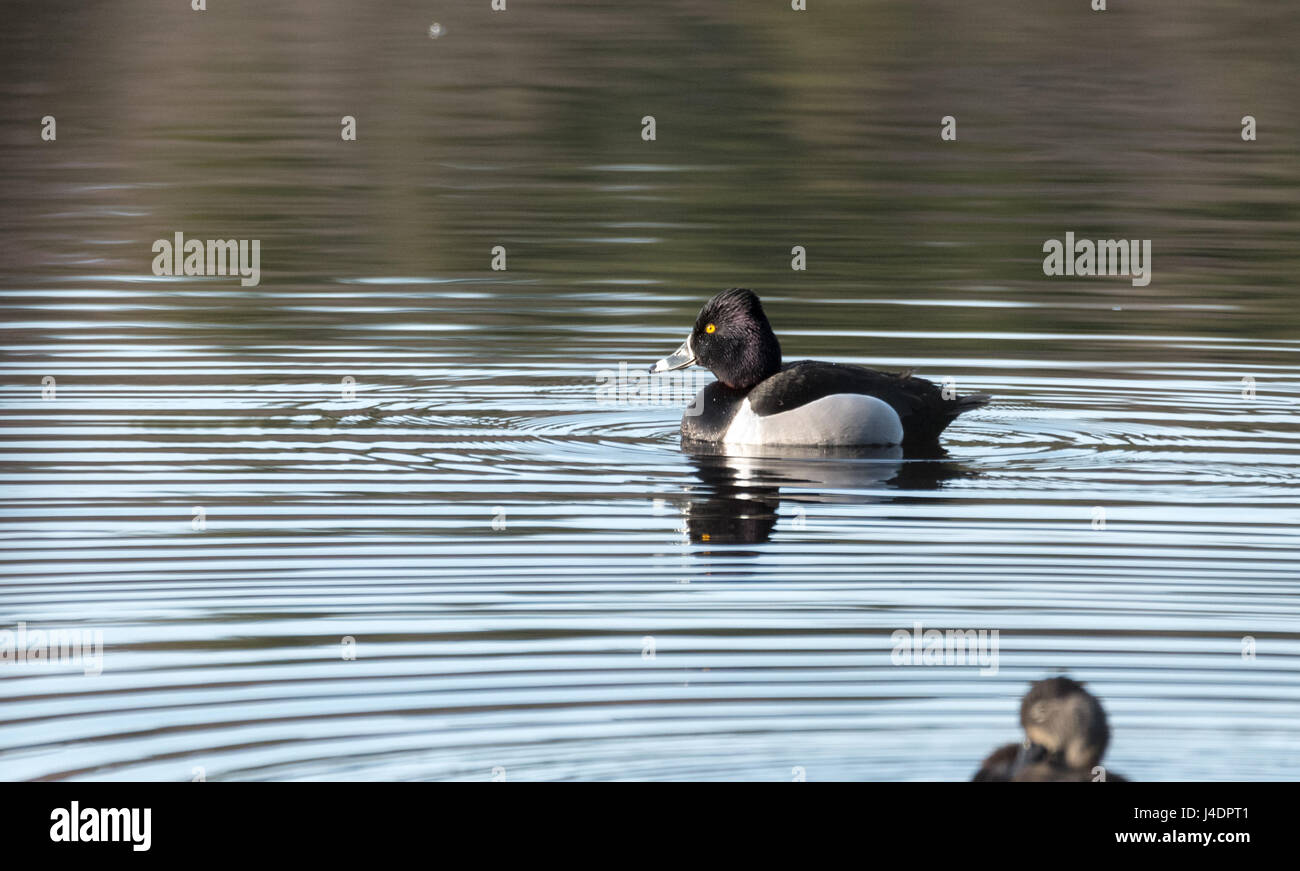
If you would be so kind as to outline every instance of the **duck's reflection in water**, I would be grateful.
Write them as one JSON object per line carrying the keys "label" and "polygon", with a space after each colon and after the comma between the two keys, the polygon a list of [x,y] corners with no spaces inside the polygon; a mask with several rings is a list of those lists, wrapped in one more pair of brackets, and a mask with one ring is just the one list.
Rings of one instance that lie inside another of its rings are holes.
{"label": "duck's reflection in water", "polygon": [[[880,492],[938,489],[947,480],[972,474],[937,448],[922,453],[905,451],[902,447],[870,448],[781,448],[778,456],[771,447],[748,449],[729,447],[723,453],[716,445],[698,446],[683,442],[683,449],[694,465],[701,484],[686,486],[680,505],[691,542],[701,544],[753,544],[769,540],[777,524],[783,489],[789,502],[804,503],[876,504],[909,501],[904,492]],[[797,529],[803,512],[796,512],[793,522]]]}

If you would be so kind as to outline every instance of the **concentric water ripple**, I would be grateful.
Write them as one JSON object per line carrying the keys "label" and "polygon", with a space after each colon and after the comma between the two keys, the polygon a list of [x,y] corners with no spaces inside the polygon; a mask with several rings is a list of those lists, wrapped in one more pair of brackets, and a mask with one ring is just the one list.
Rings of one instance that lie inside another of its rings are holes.
{"label": "concentric water ripple", "polygon": [[[677,449],[675,406],[602,406],[580,368],[524,363],[451,381],[439,367],[411,365],[375,382],[387,344],[374,339],[355,400],[324,396],[320,379],[290,390],[294,373],[311,374],[303,353],[244,370],[232,385],[200,361],[157,375],[75,351],[8,365],[4,406],[4,603],[13,622],[104,631],[104,674],[30,664],[5,671],[1,757],[7,778],[188,778],[197,766],[210,778],[486,778],[500,766],[513,778],[787,778],[799,766],[811,777],[958,778],[1014,724],[1012,701],[1025,681],[1058,668],[1085,676],[1113,710],[1115,768],[1146,778],[1300,777],[1293,747],[1300,667],[1295,601],[1300,429],[1287,411],[1300,396],[1296,367],[1261,365],[1253,405],[1215,368],[1154,374],[1140,360],[1085,379],[1044,365],[1029,379],[1005,374],[1004,363],[917,361],[999,396],[997,403],[952,428],[948,456],[930,461],[881,457],[694,458]],[[900,668],[890,664],[890,633],[914,624],[1000,630],[998,674],[957,667]],[[41,399],[30,372],[60,372],[58,404]],[[1243,664],[1241,637],[1256,638],[1259,658]],[[342,638],[356,638],[356,660],[340,659]],[[194,505],[206,509],[206,529],[190,528]]]}

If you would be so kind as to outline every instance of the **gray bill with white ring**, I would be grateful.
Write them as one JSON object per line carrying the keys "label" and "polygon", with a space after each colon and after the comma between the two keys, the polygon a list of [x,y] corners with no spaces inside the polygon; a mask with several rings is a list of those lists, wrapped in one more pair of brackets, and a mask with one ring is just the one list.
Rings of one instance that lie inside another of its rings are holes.
{"label": "gray bill with white ring", "polygon": [[649,371],[653,373],[660,373],[684,368],[693,365],[696,361],[689,336],[686,341],[671,355],[656,362]]}

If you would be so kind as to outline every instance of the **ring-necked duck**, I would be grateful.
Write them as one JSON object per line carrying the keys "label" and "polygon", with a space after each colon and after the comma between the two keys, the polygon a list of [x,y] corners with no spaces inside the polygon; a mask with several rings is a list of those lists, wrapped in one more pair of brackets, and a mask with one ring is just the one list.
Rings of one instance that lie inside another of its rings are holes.
{"label": "ring-necked duck", "polygon": [[711,370],[718,380],[705,387],[683,416],[681,430],[684,440],[751,445],[936,445],[941,432],[961,413],[983,406],[991,398],[984,393],[946,398],[938,385],[907,373],[882,373],[860,366],[807,360],[782,365],[781,349],[756,295],[748,289],[733,288],[716,295],[702,309],[686,342],[672,355],[655,363],[650,372],[665,372],[699,364]]}
{"label": "ring-necked duck", "polygon": [[973,781],[1050,782],[1127,782],[1126,778],[1105,769],[1099,764],[1109,742],[1110,733],[1104,710],[1098,700],[1084,689],[1082,684],[1065,677],[1058,677],[1032,683],[1021,704],[1021,721],[1026,737],[1022,743],[1005,745],[987,756]]}

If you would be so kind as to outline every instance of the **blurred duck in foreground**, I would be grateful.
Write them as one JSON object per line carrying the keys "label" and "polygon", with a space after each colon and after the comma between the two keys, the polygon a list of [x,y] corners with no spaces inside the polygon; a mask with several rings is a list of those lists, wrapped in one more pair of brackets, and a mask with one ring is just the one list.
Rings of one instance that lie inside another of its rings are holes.
{"label": "blurred duck in foreground", "polygon": [[1050,782],[1127,782],[1126,778],[1105,769],[1100,763],[1109,741],[1110,734],[1105,713],[1099,701],[1078,682],[1065,677],[1058,677],[1032,683],[1022,702],[1020,718],[1026,735],[1023,743],[1005,745],[987,756],[973,781]]}

